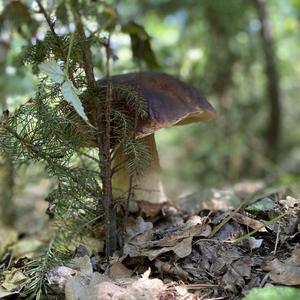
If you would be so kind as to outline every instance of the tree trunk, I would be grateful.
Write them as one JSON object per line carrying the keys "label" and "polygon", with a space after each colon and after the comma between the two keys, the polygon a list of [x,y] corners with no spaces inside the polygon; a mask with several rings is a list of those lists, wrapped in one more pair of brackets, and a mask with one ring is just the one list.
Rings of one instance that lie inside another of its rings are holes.
{"label": "tree trunk", "polygon": [[220,117],[217,121],[223,129],[222,131],[225,135],[227,137],[224,143],[226,150],[223,154],[222,160],[224,164],[224,169],[229,170],[224,174],[227,180],[234,181],[239,177],[240,169],[239,159],[236,155],[236,149],[234,143],[234,137],[232,133],[232,122],[230,118],[230,112],[232,108],[232,98],[229,90],[232,88],[234,68],[233,67],[237,59],[236,55],[231,49],[230,44],[233,33],[226,31],[226,25],[220,16],[222,13],[222,6],[216,1],[207,1],[204,6],[206,19],[210,33],[211,49],[222,49],[222,51],[216,51],[212,50],[208,62],[208,68],[213,68],[214,72],[214,75],[211,82],[213,91],[217,95],[219,102],[219,113]]}
{"label": "tree trunk", "polygon": [[265,74],[267,78],[267,94],[269,106],[269,117],[267,127],[267,154],[270,159],[274,162],[278,159],[279,147],[281,128],[281,116],[280,93],[280,83],[279,76],[276,63],[276,56],[273,38],[267,10],[267,4],[266,0],[255,0],[258,16],[261,23],[261,30],[260,30],[263,49],[265,57]]}
{"label": "tree trunk", "polygon": [[[15,206],[13,201],[14,187],[14,168],[12,160],[9,154],[1,154],[0,169],[0,219],[2,223],[9,226],[13,226],[15,222]],[[2,111],[7,111],[7,105],[4,93],[0,92]]]}
{"label": "tree trunk", "polygon": [[[3,154],[0,158],[0,221],[2,221],[2,224],[13,226],[15,222],[15,206],[13,201],[14,187],[14,168],[12,160],[9,154]],[[6,60],[10,45],[8,41],[0,40],[0,72],[5,75]],[[0,81],[0,102],[1,114],[8,111],[8,107],[6,99],[6,95],[5,82],[3,78]]]}

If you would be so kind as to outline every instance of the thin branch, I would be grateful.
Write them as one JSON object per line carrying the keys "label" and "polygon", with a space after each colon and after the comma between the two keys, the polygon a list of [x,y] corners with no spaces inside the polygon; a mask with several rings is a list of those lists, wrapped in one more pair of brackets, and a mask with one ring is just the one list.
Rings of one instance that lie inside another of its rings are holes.
{"label": "thin branch", "polygon": [[97,84],[95,78],[93,69],[92,54],[88,44],[87,43],[87,38],[85,34],[83,25],[80,17],[74,6],[72,4],[71,8],[74,19],[76,25],[76,29],[80,37],[81,41],[81,46],[83,58],[84,65],[83,66],[87,80],[89,86],[90,85],[94,88],[96,88]]}
{"label": "thin branch", "polygon": [[106,251],[107,255],[112,255],[115,250],[117,245],[116,234],[116,218],[115,211],[112,204],[112,184],[111,153],[111,115],[112,93],[112,84],[110,78],[110,67],[109,63],[110,59],[110,38],[109,36],[107,43],[105,50],[106,50],[106,74],[108,85],[106,99],[104,103],[104,107],[101,108],[101,104],[102,103],[98,102],[98,112],[104,111],[104,120],[98,118],[98,128],[101,124],[105,129],[105,134],[98,138],[99,148],[103,147],[102,151],[98,151],[102,162],[102,170],[101,170],[103,182],[103,197],[104,205],[106,216],[105,220],[107,229],[106,233],[108,236],[106,240]]}
{"label": "thin branch", "polygon": [[133,180],[133,175],[131,175],[129,179],[129,187],[126,201],[125,212],[123,227],[123,241],[125,241],[126,233],[126,229],[128,225],[129,207],[132,194]]}
{"label": "thin branch", "polygon": [[90,159],[94,161],[99,164],[100,161],[96,158],[91,155],[88,154],[83,152],[77,151],[78,154]]}
{"label": "thin branch", "polygon": [[[21,135],[8,126],[2,124],[2,127],[15,137],[18,141],[24,145],[24,147],[38,156],[45,161],[50,165],[54,165],[53,160],[52,162],[53,157],[47,157],[50,155],[45,154],[42,150],[24,139]],[[72,175],[72,172],[69,172],[69,175],[72,180],[79,185],[86,191],[91,195],[94,197],[98,197],[97,191],[94,190],[86,186],[86,184],[80,182],[76,177]],[[63,166],[55,165],[58,167],[62,167]]]}
{"label": "thin branch", "polygon": [[[50,30],[52,34],[55,39],[55,42],[60,52],[63,59],[66,64],[68,63],[68,59],[61,42],[60,38],[57,33],[56,33],[54,28],[54,24],[51,20],[50,16],[47,13],[45,9],[40,0],[35,0],[37,3],[39,7],[40,11],[44,16],[44,17],[46,20]],[[77,86],[72,72],[69,71],[68,74],[72,82],[75,87]]]}
{"label": "thin branch", "polygon": [[[115,211],[112,204],[111,164],[111,155],[110,151],[111,147],[111,112],[112,92],[112,88],[110,80],[109,59],[110,61],[109,46],[109,38],[106,47],[106,66],[108,85],[107,93],[105,102],[100,101],[99,96],[93,99],[97,104],[96,119],[97,129],[96,134],[99,153],[99,162],[100,176],[102,183],[102,200],[104,204],[106,235],[106,253],[107,257],[111,256],[116,249],[117,244],[116,233],[116,220]],[[92,55],[91,50],[88,44],[81,18],[76,8],[76,5],[72,5],[71,7],[76,26],[76,29],[82,42],[81,46],[84,65],[83,66],[87,80],[88,86],[94,90],[97,90],[97,84],[94,73],[93,68]],[[104,134],[99,130],[104,127]]]}

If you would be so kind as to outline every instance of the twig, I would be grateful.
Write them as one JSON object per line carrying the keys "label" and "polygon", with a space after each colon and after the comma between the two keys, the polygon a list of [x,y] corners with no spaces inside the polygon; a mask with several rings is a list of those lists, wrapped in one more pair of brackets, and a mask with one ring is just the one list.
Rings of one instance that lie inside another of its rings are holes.
{"label": "twig", "polygon": [[[107,255],[112,255],[116,248],[117,241],[116,240],[116,218],[115,211],[112,205],[112,184],[111,153],[110,151],[111,147],[111,115],[112,93],[112,84],[110,78],[110,68],[109,64],[110,56],[110,38],[109,36],[105,50],[106,48],[106,75],[108,83],[107,93],[106,98],[104,110],[104,114],[105,134],[101,137],[103,138],[102,143],[103,150],[102,151],[102,155],[103,171],[102,175],[103,181],[103,198],[105,210],[106,230],[107,237],[106,238],[106,251]],[[98,105],[100,108],[100,103]]]}
{"label": "twig", "polygon": [[133,181],[133,175],[131,175],[129,181],[129,187],[127,197],[125,209],[124,221],[123,226],[123,242],[125,241],[126,233],[126,229],[128,224],[129,208],[132,193]]}
{"label": "twig", "polygon": [[[125,240],[126,229],[128,224],[128,220],[130,205],[130,201],[132,196],[133,182],[133,175],[130,175],[129,181],[129,185],[127,199],[125,209],[124,223],[123,234],[123,240]],[[133,134],[134,138],[136,135],[137,123],[138,119],[137,112],[135,112],[134,126],[134,130]]]}
{"label": "twig", "polygon": [[75,33],[75,31],[73,31],[71,35],[71,38],[70,43],[68,49],[67,58],[66,62],[65,73],[68,74],[69,72],[69,64],[71,53],[72,48],[74,43]]}
{"label": "twig", "polygon": [[228,223],[231,218],[237,213],[238,213],[243,206],[245,204],[243,203],[239,205],[235,210],[231,212],[229,216],[228,216],[223,220],[222,221],[222,222],[215,227],[214,228],[208,237],[210,238],[214,236],[226,223]]}
{"label": "twig", "polygon": [[247,234],[240,237],[233,242],[238,243],[247,238],[253,235],[263,228],[264,228],[272,224],[278,220],[282,218],[290,213],[290,210],[288,210],[283,213],[279,215],[271,220],[267,222],[265,222],[265,224],[261,226]]}
{"label": "twig", "polygon": [[[106,233],[106,254],[108,258],[116,249],[116,219],[115,212],[112,206],[111,176],[110,137],[111,129],[110,125],[111,117],[111,112],[112,90],[110,79],[109,62],[110,58],[109,51],[109,39],[106,48],[106,66],[108,85],[106,101],[103,103],[97,96],[93,99],[97,104],[97,133],[96,131],[99,156],[99,162],[100,176],[102,183],[102,200],[104,204]],[[73,5],[71,7],[75,22],[77,31],[82,41],[81,46],[84,65],[83,66],[87,80],[88,86],[95,91],[97,90],[97,83],[95,79],[93,68],[92,55],[90,48],[88,44],[83,25],[80,17],[76,9]],[[104,128],[104,133],[101,132],[101,128]]]}
{"label": "twig", "polygon": [[276,238],[274,250],[271,252],[275,255],[276,254],[279,241],[280,229],[280,222],[278,222],[278,227],[276,235]]}
{"label": "twig", "polygon": [[218,287],[219,286],[215,284],[211,284],[195,283],[197,284],[192,284],[184,285],[186,289],[187,288],[189,290],[195,290],[199,289],[206,288]]}
{"label": "twig", "polygon": [[99,215],[101,216],[98,216],[95,218],[82,225],[82,227],[85,227],[98,220],[102,218],[103,216],[104,215]]}
{"label": "twig", "polygon": [[86,157],[98,163],[99,165],[100,162],[97,158],[93,157],[93,156],[83,152],[77,151],[78,154]]}
{"label": "twig", "polygon": [[[68,59],[66,55],[63,47],[61,43],[61,41],[54,28],[54,24],[51,20],[40,0],[35,0],[37,3],[39,7],[40,11],[44,16],[48,24],[50,30],[52,34],[55,39],[56,44],[58,48],[65,63],[68,63]],[[68,74],[74,86],[76,87],[76,82],[74,78],[73,73],[69,71]]]}
{"label": "twig", "polygon": [[259,285],[259,289],[260,288],[264,287],[266,283],[270,276],[270,273],[267,273],[261,281]]}
{"label": "twig", "polygon": [[74,19],[76,25],[76,29],[81,39],[82,40],[80,45],[81,45],[82,52],[84,65],[83,66],[87,80],[88,85],[92,87],[92,88],[96,88],[97,84],[95,78],[93,69],[92,54],[90,49],[87,43],[87,39],[85,34],[83,25],[80,17],[74,6],[72,5],[71,7]]}

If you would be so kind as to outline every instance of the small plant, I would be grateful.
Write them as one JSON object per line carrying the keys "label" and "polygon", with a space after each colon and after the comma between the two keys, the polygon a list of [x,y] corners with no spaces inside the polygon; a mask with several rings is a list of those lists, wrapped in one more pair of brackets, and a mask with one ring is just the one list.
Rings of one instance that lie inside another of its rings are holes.
{"label": "small plant", "polygon": [[[81,236],[92,235],[99,228],[105,227],[105,235],[106,255],[110,257],[117,248],[117,235],[122,233],[123,224],[117,217],[117,207],[124,217],[126,207],[125,202],[112,198],[112,176],[119,170],[120,166],[113,167],[112,163],[116,151],[124,151],[128,159],[122,163],[122,167],[127,167],[131,176],[139,175],[148,162],[147,148],[134,138],[135,122],[124,109],[124,101],[135,109],[135,118],[143,118],[146,114],[144,99],[138,91],[126,85],[114,85],[110,78],[110,68],[113,52],[110,46],[110,36],[119,19],[113,8],[104,3],[100,4],[88,1],[71,0],[58,2],[54,7],[45,7],[42,1],[36,0],[34,7],[35,13],[43,17],[43,21],[39,24],[28,7],[18,1],[10,3],[6,8],[6,14],[12,14],[16,8],[21,12],[18,26],[27,26],[34,33],[47,29],[44,37],[28,43],[22,52],[21,62],[31,66],[38,79],[35,95],[12,114],[7,114],[2,119],[0,130],[0,150],[3,155],[9,155],[15,165],[38,163],[43,165],[49,176],[55,180],[56,185],[47,198],[49,205],[48,213],[53,219],[52,238],[39,257],[35,258],[26,265],[26,273],[30,278],[23,292],[30,299],[39,299],[42,293],[46,293],[45,275],[53,265],[63,262],[74,241],[78,241]],[[99,77],[105,77],[105,84],[98,82],[95,73],[96,68]],[[105,15],[108,8],[115,13],[114,17]],[[96,24],[96,30],[89,29],[92,24]],[[89,103],[93,103],[94,111],[90,110]],[[21,17],[25,14],[29,17],[25,20]],[[126,30],[130,32],[131,27],[127,25]],[[105,54],[101,56],[101,48]]]}

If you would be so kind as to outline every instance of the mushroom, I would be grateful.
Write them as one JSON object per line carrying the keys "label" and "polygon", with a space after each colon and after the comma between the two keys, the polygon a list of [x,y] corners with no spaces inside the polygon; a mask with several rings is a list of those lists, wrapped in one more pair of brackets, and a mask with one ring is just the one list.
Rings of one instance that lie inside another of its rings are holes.
{"label": "mushroom", "polygon": [[[111,76],[112,85],[116,84],[130,86],[139,91],[145,100],[148,114],[146,118],[137,120],[135,131],[136,138],[141,139],[147,144],[150,150],[151,158],[151,162],[144,174],[141,178],[135,178],[132,184],[134,197],[135,201],[141,201],[150,205],[158,206],[168,201],[167,200],[161,179],[161,169],[156,145],[155,141],[154,132],[162,128],[210,120],[215,118],[216,114],[214,109],[201,93],[193,87],[169,75],[156,72],[140,72]],[[113,195],[116,197],[127,193],[129,185],[129,175],[124,167],[112,177]],[[118,165],[126,160],[124,153],[118,151],[113,164]],[[100,85],[106,82],[106,80],[100,80]]]}

